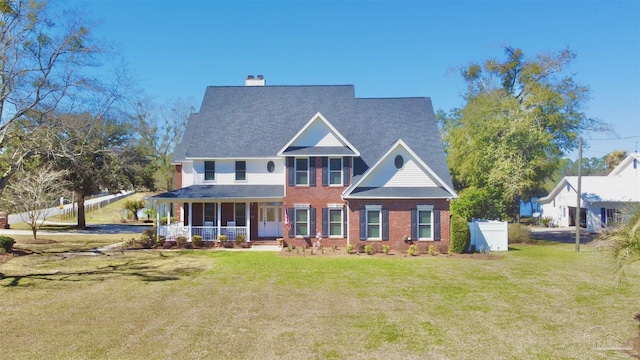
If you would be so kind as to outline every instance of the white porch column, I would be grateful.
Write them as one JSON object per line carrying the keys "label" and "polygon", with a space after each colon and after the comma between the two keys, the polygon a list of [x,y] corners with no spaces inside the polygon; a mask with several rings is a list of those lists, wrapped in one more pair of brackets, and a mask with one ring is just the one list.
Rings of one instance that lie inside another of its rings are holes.
{"label": "white porch column", "polygon": [[251,229],[250,225],[251,223],[251,219],[250,215],[251,213],[250,206],[250,202],[247,202],[245,206],[246,229],[247,232],[246,239],[247,242],[251,241],[250,239]]}
{"label": "white porch column", "polygon": [[192,221],[194,217],[193,214],[192,206],[192,202],[188,202],[188,210],[189,216],[188,223],[189,221],[188,234],[188,239],[191,239],[192,237]]}
{"label": "white porch column", "polygon": [[221,201],[217,202],[217,213],[216,211],[217,218],[216,222],[217,230],[217,234],[218,240],[221,233]]}
{"label": "white porch column", "polygon": [[156,242],[158,242],[160,234],[160,225],[161,227],[160,220],[160,212],[158,208],[157,207],[157,202],[155,199],[153,202],[153,209],[155,210],[156,214]]}

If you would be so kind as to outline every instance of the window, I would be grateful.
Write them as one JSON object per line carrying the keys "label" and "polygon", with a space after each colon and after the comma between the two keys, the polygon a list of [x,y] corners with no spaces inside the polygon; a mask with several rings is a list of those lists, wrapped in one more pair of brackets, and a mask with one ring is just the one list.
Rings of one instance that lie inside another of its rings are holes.
{"label": "window", "polygon": [[244,203],[235,203],[235,218],[236,226],[246,226],[246,204]]}
{"label": "window", "polygon": [[273,161],[268,161],[267,166],[267,170],[269,173],[273,173],[275,169],[275,165]]}
{"label": "window", "polygon": [[342,158],[329,158],[329,185],[342,185]]}
{"label": "window", "polygon": [[360,240],[382,240],[384,241],[389,240],[389,209],[383,209],[381,205],[365,205],[365,207],[360,210],[359,220],[360,230]]}
{"label": "window", "polygon": [[440,221],[440,210],[434,209],[434,205],[418,205],[417,208],[411,210],[411,240],[428,240],[437,241],[441,240]]}
{"label": "window", "polygon": [[205,161],[204,164],[204,180],[206,181],[215,180],[215,161]]}
{"label": "window", "polygon": [[401,155],[397,155],[394,160],[394,164],[397,169],[401,169],[404,165],[404,160],[402,156]]}
{"label": "window", "polygon": [[343,214],[342,207],[338,209],[328,209],[329,216],[328,223],[328,231],[330,237],[343,237]]}
{"label": "window", "polygon": [[308,158],[295,158],[295,185],[309,185],[309,163]]}
{"label": "window", "polygon": [[287,209],[285,221],[290,221],[290,228],[288,225],[288,238],[299,237],[315,237],[316,233],[316,209],[307,204],[294,204],[294,207]]}
{"label": "window", "polygon": [[381,239],[381,210],[367,210],[366,213],[367,239]]}
{"label": "window", "polygon": [[622,220],[621,212],[617,209],[606,209],[606,225],[612,227],[610,226],[615,226],[620,225],[620,224]]}
{"label": "window", "polygon": [[418,224],[417,222],[418,230],[418,239],[432,239],[432,210],[422,210],[418,209]]}
{"label": "window", "polygon": [[204,219],[205,227],[207,223],[214,224],[216,223],[215,209],[216,211],[216,204],[214,203],[205,203],[204,206]]}
{"label": "window", "polygon": [[309,236],[309,218],[308,209],[295,209],[295,236],[301,236],[305,237]]}
{"label": "window", "polygon": [[242,181],[246,180],[246,161],[236,161],[235,164],[235,180],[238,181]]}
{"label": "window", "polygon": [[322,209],[322,237],[341,238],[346,237],[347,228],[345,208],[343,204],[328,204],[328,207]]}

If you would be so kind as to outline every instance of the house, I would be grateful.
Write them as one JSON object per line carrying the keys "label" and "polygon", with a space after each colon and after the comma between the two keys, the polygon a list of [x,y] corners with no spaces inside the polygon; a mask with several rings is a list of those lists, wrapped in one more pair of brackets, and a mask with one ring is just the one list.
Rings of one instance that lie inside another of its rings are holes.
{"label": "house", "polygon": [[[598,232],[610,226],[620,224],[622,210],[631,204],[640,204],[640,154],[634,153],[627,157],[606,176],[581,176],[581,192],[580,219],[581,225],[591,232]],[[577,190],[578,176],[567,176],[562,178],[549,195],[538,200],[542,209],[541,216],[551,218],[554,225],[561,227],[575,226],[575,217],[577,205]]]}
{"label": "house", "polygon": [[182,141],[172,157],[176,168],[176,189],[152,197],[156,207],[168,206],[175,210],[176,222],[163,224],[158,228],[161,236],[200,235],[206,240],[217,240],[223,233],[233,238],[242,234],[249,241],[279,238],[295,246],[310,245],[321,238],[322,246],[343,245],[360,241],[382,242],[396,248],[410,241],[449,242],[449,201],[457,196],[453,188],[430,98],[356,98],[354,85],[322,86],[266,86],[264,78],[249,76],[244,86],[211,86],[207,88],[199,112],[191,115]]}

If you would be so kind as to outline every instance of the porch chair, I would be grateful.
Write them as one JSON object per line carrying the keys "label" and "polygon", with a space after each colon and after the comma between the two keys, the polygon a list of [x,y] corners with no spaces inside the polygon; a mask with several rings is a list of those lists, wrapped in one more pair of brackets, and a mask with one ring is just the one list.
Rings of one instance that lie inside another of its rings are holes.
{"label": "porch chair", "polygon": [[230,241],[234,241],[236,236],[236,228],[235,230],[236,222],[234,221],[228,221],[227,223],[227,227],[232,227],[232,229],[227,228],[226,231],[226,235],[228,236],[228,240]]}
{"label": "porch chair", "polygon": [[204,223],[204,227],[205,226],[203,230],[202,235],[204,241],[209,241],[213,240],[213,222],[207,221]]}

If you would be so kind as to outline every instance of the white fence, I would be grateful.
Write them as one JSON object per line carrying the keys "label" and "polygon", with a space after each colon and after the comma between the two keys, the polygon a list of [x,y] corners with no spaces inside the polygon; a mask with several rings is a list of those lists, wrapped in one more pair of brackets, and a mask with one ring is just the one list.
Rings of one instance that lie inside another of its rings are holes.
{"label": "white fence", "polygon": [[[100,209],[116,201],[134,194],[133,190],[116,194],[114,194],[87,199],[85,199],[84,208],[86,213],[96,210]],[[66,219],[76,217],[78,208],[78,204],[76,201],[74,204],[70,204],[64,205],[64,209],[60,209],[56,212],[52,212],[49,216],[56,215],[60,215],[62,219]]]}
{"label": "white fence", "polygon": [[475,247],[477,251],[508,251],[508,222],[490,221],[479,221],[475,220],[469,223],[471,235],[471,241],[470,245]]}
{"label": "white fence", "polygon": [[[97,197],[85,200],[85,211],[87,212],[101,208],[115,201],[134,194],[133,190],[116,194]],[[62,209],[59,206],[46,209],[41,213],[48,217],[59,215],[64,219],[74,217],[77,213],[77,202],[73,204],[65,204]],[[22,223],[28,216],[27,212],[22,214],[10,214],[8,217],[8,224]]]}

